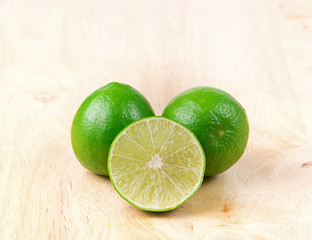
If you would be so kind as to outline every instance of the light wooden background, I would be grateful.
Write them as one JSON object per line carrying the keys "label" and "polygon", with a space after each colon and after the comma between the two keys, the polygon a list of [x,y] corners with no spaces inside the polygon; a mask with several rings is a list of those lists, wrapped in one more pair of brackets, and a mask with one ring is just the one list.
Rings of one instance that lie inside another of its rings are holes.
{"label": "light wooden background", "polygon": [[[312,94],[312,2],[308,0],[241,0],[157,1],[137,0],[133,1],[73,0],[0,0],[0,227],[0,239],[226,239],[312,239]],[[250,139],[246,152],[236,165],[223,174],[213,178],[207,178],[200,189],[192,199],[176,210],[160,214],[143,212],[131,206],[117,195],[108,178],[95,175],[84,169],[76,159],[71,148],[70,137],[71,122],[75,112],[85,97],[110,81],[121,81],[134,86],[148,98],[157,114],[161,114],[163,108],[176,94],[188,88],[199,85],[213,86],[226,90],[239,100],[246,109],[250,123]]]}

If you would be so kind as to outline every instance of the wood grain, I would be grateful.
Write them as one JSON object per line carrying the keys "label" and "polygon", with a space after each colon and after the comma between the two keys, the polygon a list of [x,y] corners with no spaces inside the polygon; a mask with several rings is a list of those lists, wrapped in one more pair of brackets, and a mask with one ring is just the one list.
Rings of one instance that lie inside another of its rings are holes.
{"label": "wood grain", "polygon": [[[246,0],[196,1],[150,1],[142,0],[128,1],[44,0],[0,0],[0,169],[0,239],[234,239],[312,239],[311,216],[312,192],[312,123],[311,97],[312,85],[312,3],[306,0],[250,1]],[[176,94],[193,86],[206,85],[226,90],[239,100],[246,109],[250,124],[250,138],[247,149],[241,160],[226,172],[216,177],[206,179],[200,189],[192,199],[174,211],[159,214],[143,212],[131,206],[118,196],[107,177],[98,176],[87,171],[79,163],[75,157],[70,144],[70,132],[71,122],[76,110],[86,96],[99,87],[111,81],[125,82],[135,87],[147,97],[158,115]]]}

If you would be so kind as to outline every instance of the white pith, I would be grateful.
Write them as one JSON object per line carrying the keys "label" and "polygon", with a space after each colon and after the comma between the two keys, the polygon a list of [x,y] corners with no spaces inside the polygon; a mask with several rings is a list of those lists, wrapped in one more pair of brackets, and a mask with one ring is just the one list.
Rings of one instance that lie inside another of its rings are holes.
{"label": "white pith", "polygon": [[163,168],[161,167],[165,164],[162,163],[163,158],[160,157],[159,154],[155,154],[155,155],[151,157],[151,159],[147,164],[148,167],[151,168],[155,169],[155,170],[159,168]]}

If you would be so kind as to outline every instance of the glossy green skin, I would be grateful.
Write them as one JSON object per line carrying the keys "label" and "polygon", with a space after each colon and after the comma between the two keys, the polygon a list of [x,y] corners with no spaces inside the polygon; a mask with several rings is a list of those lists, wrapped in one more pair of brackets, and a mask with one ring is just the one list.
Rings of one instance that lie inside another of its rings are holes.
{"label": "glossy green skin", "polygon": [[71,131],[71,139],[74,152],[77,158],[84,167],[97,174],[108,175],[107,168],[107,159],[110,146],[114,139],[121,130],[131,123],[137,120],[145,117],[154,116],[154,113],[148,101],[135,89],[128,85],[115,82],[112,82],[97,90],[87,97],[78,110],[73,120]]}
{"label": "glossy green skin", "polygon": [[183,92],[177,96],[168,104],[163,113],[163,116],[180,123],[188,128],[197,136],[204,150],[206,157],[206,167],[205,176],[211,176],[219,174],[225,171],[238,161],[244,152],[248,141],[249,131],[249,126],[245,110],[230,94],[218,89],[207,87],[196,87]]}

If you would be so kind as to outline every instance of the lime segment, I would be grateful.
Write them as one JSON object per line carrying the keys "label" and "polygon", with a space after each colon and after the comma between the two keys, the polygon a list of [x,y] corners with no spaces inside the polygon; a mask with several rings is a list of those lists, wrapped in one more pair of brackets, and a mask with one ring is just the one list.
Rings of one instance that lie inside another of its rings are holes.
{"label": "lime segment", "polygon": [[160,117],[153,117],[140,120],[130,125],[119,134],[112,143],[108,159],[108,172],[111,180],[117,192],[128,202],[141,209],[149,211],[165,211],[173,209],[179,206],[189,199],[199,188],[203,180],[205,169],[205,158],[203,150],[195,135],[181,125],[171,120]]}

